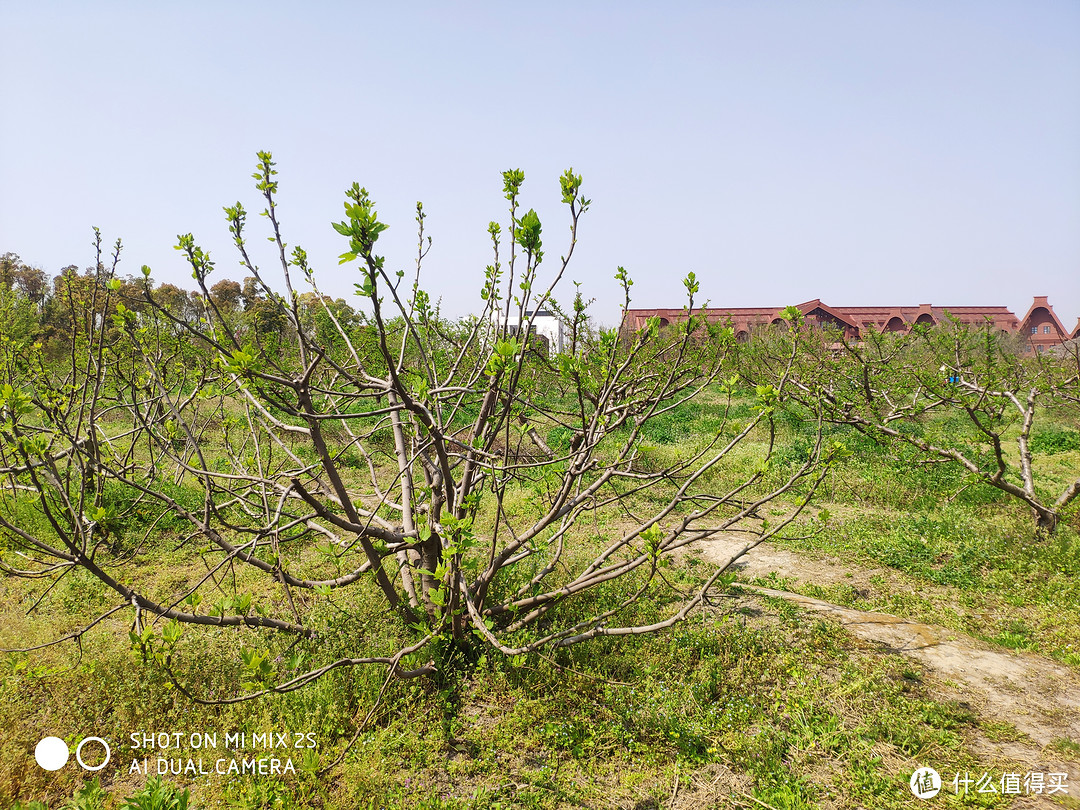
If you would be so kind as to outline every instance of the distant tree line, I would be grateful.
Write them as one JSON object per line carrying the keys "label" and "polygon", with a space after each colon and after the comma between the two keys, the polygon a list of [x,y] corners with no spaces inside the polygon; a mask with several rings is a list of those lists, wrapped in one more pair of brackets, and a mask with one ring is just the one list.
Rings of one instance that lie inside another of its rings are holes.
{"label": "distant tree line", "polygon": [[[24,262],[17,253],[7,252],[0,257],[0,338],[16,347],[40,344],[46,358],[62,355],[72,346],[76,334],[90,334],[97,323],[115,318],[121,306],[138,317],[150,316],[156,308],[172,318],[179,329],[206,319],[212,309],[214,318],[224,318],[236,332],[256,344],[279,343],[291,324],[272,295],[250,275],[241,282],[224,278],[208,288],[207,293],[190,291],[170,283],[157,283],[150,276],[110,275],[93,266],[82,271],[74,264],[63,267],[55,276]],[[297,297],[303,326],[328,339],[335,328],[328,311],[345,331],[355,334],[363,325],[366,317],[343,300],[308,291]],[[113,286],[106,292],[105,286],[110,280]]]}

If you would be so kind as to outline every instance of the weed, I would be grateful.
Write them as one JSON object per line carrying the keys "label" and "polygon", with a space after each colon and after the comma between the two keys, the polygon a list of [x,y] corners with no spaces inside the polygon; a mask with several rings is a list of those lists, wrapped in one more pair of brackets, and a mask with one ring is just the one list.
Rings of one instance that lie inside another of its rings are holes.
{"label": "weed", "polygon": [[1080,450],[1080,431],[1053,426],[1034,431],[1029,442],[1029,447],[1032,453],[1041,453],[1054,454]]}
{"label": "weed", "polygon": [[1051,741],[1048,747],[1053,750],[1068,756],[1080,757],[1080,742],[1066,738],[1058,738]]}
{"label": "weed", "polygon": [[986,718],[979,721],[979,726],[988,739],[995,742],[999,742],[1018,741],[1028,739],[1028,736],[1015,727],[1013,724],[1007,721],[990,719]]}
{"label": "weed", "polygon": [[163,781],[160,777],[152,777],[144,787],[131,796],[126,798],[121,806],[121,810],[188,810],[190,795],[188,790],[181,791],[176,787]]}

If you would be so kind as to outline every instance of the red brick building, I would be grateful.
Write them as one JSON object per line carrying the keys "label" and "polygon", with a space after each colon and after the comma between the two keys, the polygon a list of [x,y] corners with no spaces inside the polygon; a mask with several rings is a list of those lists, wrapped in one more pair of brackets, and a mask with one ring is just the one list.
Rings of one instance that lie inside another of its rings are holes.
{"label": "red brick building", "polygon": [[[828,325],[841,329],[849,340],[858,340],[865,330],[907,332],[916,324],[936,325],[949,316],[962,323],[982,325],[989,322],[995,330],[1010,334],[1019,333],[1027,335],[1033,348],[1038,351],[1080,335],[1080,319],[1072,332],[1065,328],[1045,296],[1037,296],[1023,318],[1018,318],[1008,307],[992,306],[941,307],[923,303],[917,306],[849,307],[830,306],[818,299],[796,305],[808,322]],[[703,310],[710,322],[731,322],[738,340],[747,341],[755,330],[782,323],[782,307],[708,308]],[[648,317],[658,317],[662,326],[685,319],[684,309],[629,309],[624,312],[622,329],[635,330],[644,326]]]}
{"label": "red brick building", "polygon": [[1041,352],[1050,347],[1055,346],[1073,337],[1080,336],[1080,318],[1076,329],[1070,332],[1054,312],[1053,307],[1049,304],[1047,296],[1036,296],[1021,322],[1021,332],[1028,336],[1029,341],[1035,350]]}

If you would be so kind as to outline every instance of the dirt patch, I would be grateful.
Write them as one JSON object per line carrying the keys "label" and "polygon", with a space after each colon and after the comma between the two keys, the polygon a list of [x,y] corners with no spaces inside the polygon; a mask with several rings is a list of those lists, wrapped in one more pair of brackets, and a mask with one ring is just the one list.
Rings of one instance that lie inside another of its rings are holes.
{"label": "dirt patch", "polygon": [[[1025,763],[1033,770],[1067,772],[1071,795],[1080,787],[1080,763],[1047,748],[1053,741],[1064,738],[1080,742],[1080,678],[1072,669],[1035,654],[1004,651],[951,629],[910,621],[894,615],[858,610],[790,592],[748,585],[743,587],[759,595],[785,599],[805,609],[828,616],[864,642],[916,660],[928,671],[933,689],[945,698],[957,701],[985,720],[1010,723],[1020,732],[1020,739],[996,742],[983,735],[971,741],[979,752]],[[819,585],[849,584],[857,588],[876,572],[850,568],[840,560],[815,560],[784,550],[759,545],[731,564],[743,581],[773,574]],[[695,544],[707,561],[723,565],[746,546],[745,541],[738,538],[720,538]]]}

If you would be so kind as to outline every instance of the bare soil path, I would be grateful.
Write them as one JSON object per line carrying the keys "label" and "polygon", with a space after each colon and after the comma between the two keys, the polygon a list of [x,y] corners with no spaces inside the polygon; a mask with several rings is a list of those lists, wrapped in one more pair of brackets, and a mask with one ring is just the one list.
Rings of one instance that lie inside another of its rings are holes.
{"label": "bare soil path", "polygon": [[[1018,740],[998,742],[979,734],[972,742],[982,754],[1023,762],[1030,770],[1068,772],[1069,798],[1080,799],[1080,761],[1046,747],[1062,737],[1080,743],[1080,676],[1070,668],[1034,653],[1006,651],[950,629],[911,621],[889,614],[861,611],[790,592],[748,585],[754,593],[789,600],[805,609],[829,616],[858,638],[889,653],[902,654],[919,662],[927,671],[931,685],[944,698],[957,701],[984,719],[1011,723],[1023,736]],[[821,585],[850,584],[857,586],[875,572],[856,568],[838,558],[813,559],[785,550],[760,545],[732,564],[740,581],[747,582],[774,572],[784,578]],[[744,547],[744,540],[721,538],[698,544],[706,561],[723,564]],[[1062,807],[1056,801],[1022,798],[1014,807]]]}

